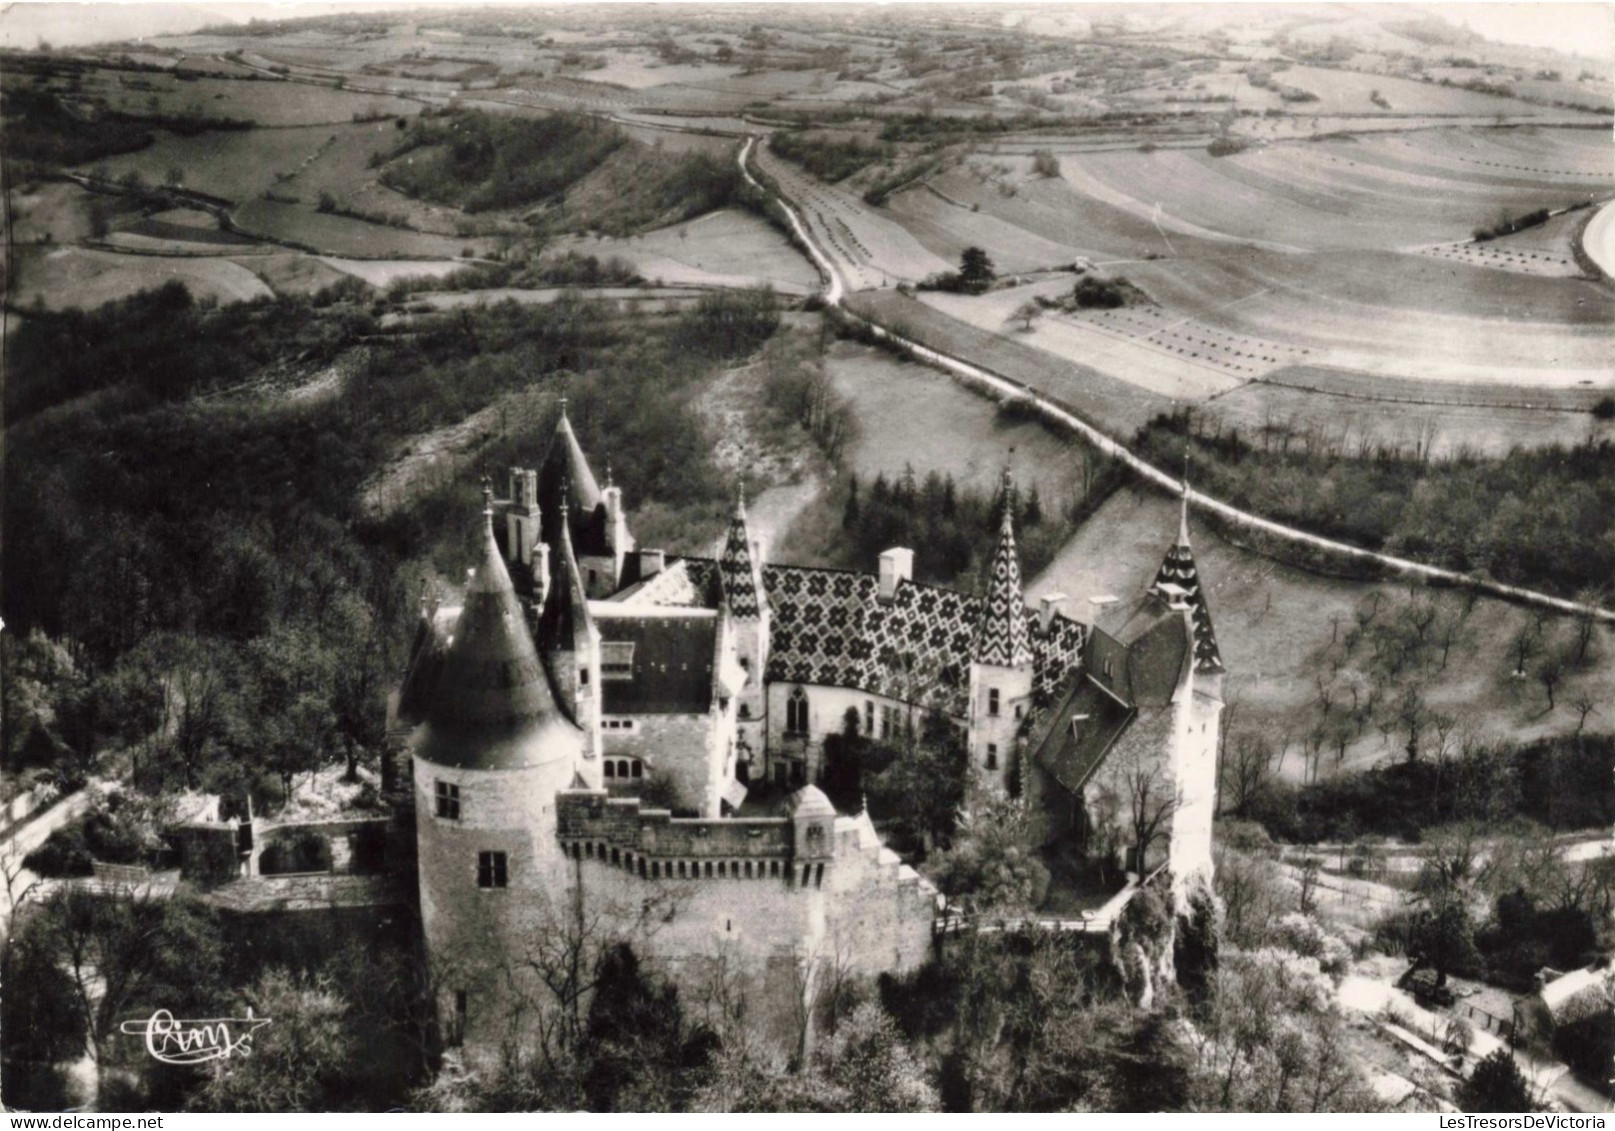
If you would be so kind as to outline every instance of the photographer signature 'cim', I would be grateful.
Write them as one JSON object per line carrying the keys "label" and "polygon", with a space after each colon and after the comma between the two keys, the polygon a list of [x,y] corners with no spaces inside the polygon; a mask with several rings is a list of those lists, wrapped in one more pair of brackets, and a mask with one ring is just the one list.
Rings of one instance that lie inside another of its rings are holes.
{"label": "photographer signature 'cim'", "polygon": [[149,1019],[124,1021],[120,1027],[122,1033],[143,1036],[148,1053],[156,1060],[174,1065],[192,1065],[237,1056],[251,1056],[252,1041],[257,1029],[270,1023],[270,1018],[255,1018],[249,1006],[246,1018],[176,1019],[168,1010],[158,1009]]}

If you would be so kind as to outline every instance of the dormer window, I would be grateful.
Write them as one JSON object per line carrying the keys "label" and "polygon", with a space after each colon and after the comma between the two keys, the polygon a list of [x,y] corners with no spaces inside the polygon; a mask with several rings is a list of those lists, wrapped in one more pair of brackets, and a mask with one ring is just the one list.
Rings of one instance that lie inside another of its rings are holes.
{"label": "dormer window", "polygon": [[603,681],[625,681],[633,679],[634,644],[630,642],[604,642],[600,645],[601,655],[601,672]]}

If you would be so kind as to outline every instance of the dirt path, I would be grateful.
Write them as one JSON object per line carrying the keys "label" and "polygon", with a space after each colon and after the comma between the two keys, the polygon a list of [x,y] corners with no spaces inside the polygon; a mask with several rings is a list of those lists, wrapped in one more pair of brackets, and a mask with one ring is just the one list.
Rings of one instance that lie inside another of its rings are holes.
{"label": "dirt path", "polygon": [[[1075,433],[1103,453],[1121,461],[1142,478],[1173,493],[1185,496],[1192,505],[1215,513],[1232,522],[1289,541],[1361,561],[1369,561],[1400,575],[1462,586],[1520,602],[1572,614],[1590,612],[1603,621],[1615,623],[1615,611],[1585,605],[1519,587],[1505,585],[1328,539],[1251,513],[1192,489],[1187,483],[1150,464],[1117,441],[1042,394],[977,365],[933,350],[848,311],[841,305],[846,290],[838,269],[820,248],[792,205],[779,199],[789,224],[826,279],[824,302],[841,310],[844,317],[865,325],[879,337],[901,345],[916,357],[961,378],[965,383],[997,396],[1021,395],[1029,397],[1046,419]],[[754,137],[739,149],[740,173],[749,184],[765,192],[749,171],[747,159],[756,142]]]}

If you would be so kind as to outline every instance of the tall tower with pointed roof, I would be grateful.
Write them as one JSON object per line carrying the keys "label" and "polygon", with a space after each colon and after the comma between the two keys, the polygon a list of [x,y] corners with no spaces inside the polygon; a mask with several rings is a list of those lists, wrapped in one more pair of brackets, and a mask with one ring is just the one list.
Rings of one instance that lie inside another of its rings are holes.
{"label": "tall tower with pointed roof", "polygon": [[614,593],[621,581],[625,556],[635,547],[627,526],[621,489],[609,483],[602,489],[585,456],[568,417],[566,399],[562,398],[559,417],[549,450],[538,471],[538,503],[541,511],[540,528],[542,540],[553,548],[559,546],[558,526],[563,505],[568,513],[567,525],[586,595],[594,599]]}
{"label": "tall tower with pointed roof", "polygon": [[492,1007],[504,985],[497,955],[520,953],[526,922],[537,908],[550,906],[566,886],[565,856],[557,842],[556,795],[580,780],[588,783],[594,765],[584,758],[588,736],[560,705],[531,634],[527,615],[497,544],[491,503],[483,511],[477,563],[447,639],[431,663],[416,661],[406,693],[414,783],[421,913],[427,947],[434,960],[452,965],[440,1007],[445,1018],[477,1016],[492,1024],[500,1012]]}
{"label": "tall tower with pointed roof", "polygon": [[1189,485],[1184,482],[1177,539],[1168,550],[1148,593],[1183,615],[1192,653],[1185,667],[1175,706],[1169,757],[1171,778],[1176,788],[1176,808],[1172,815],[1169,848],[1175,888],[1180,891],[1198,875],[1209,882],[1212,872],[1212,828],[1216,810],[1217,765],[1225,670],[1189,538]]}
{"label": "tall tower with pointed roof", "polygon": [[1003,474],[1001,523],[973,642],[969,670],[969,748],[977,780],[1002,791],[1012,782],[1021,725],[1030,708],[1033,689],[1034,663],[1029,624],[1021,583],[1019,558],[1015,540],[1014,519],[1016,491],[1007,466]]}
{"label": "tall tower with pointed roof", "polygon": [[760,544],[750,533],[743,488],[739,493],[718,563],[723,605],[730,620],[736,657],[746,674],[737,699],[737,765],[745,767],[746,780],[752,780],[763,771],[763,758],[766,741],[766,690],[764,681],[769,649],[772,616],[763,582]]}

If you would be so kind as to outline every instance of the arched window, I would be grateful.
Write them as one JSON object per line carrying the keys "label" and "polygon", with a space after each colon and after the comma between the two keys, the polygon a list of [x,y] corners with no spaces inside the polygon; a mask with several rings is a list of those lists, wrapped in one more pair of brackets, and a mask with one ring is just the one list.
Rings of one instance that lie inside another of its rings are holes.
{"label": "arched window", "polygon": [[801,686],[796,686],[791,691],[786,704],[786,730],[787,734],[806,735],[808,728],[808,707],[806,693]]}
{"label": "arched window", "polygon": [[604,762],[604,777],[608,779],[616,778],[615,763],[609,759]]}

